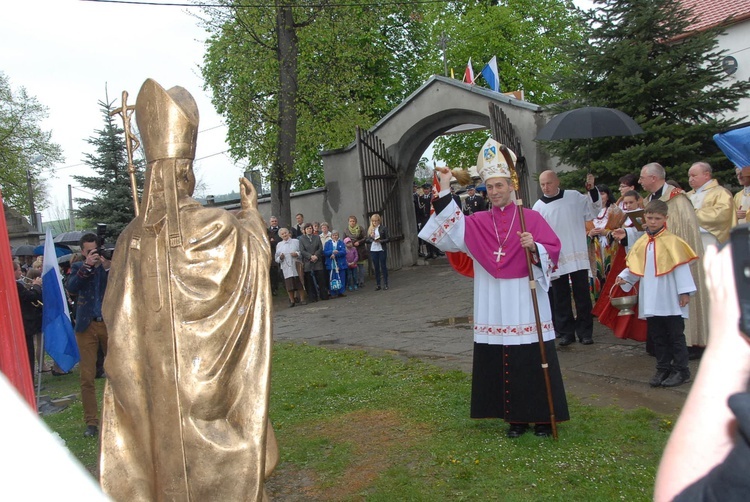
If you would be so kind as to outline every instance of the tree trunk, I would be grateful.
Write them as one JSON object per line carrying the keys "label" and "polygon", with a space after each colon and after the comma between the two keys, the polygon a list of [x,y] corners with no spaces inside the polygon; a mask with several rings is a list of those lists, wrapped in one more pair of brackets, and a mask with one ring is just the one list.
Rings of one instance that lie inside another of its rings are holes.
{"label": "tree trunk", "polygon": [[281,226],[289,227],[291,223],[291,208],[290,201],[291,183],[294,172],[294,154],[296,146],[297,126],[298,119],[296,105],[298,88],[297,78],[298,41],[294,23],[292,8],[285,2],[277,7],[277,58],[279,63],[278,128],[277,153],[272,180],[272,193],[271,197],[272,211],[278,218]]}

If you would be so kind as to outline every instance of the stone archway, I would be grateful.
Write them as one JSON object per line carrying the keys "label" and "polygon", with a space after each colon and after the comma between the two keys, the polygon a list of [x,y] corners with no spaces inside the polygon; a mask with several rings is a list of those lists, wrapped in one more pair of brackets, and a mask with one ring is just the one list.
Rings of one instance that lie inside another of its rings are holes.
{"label": "stone archway", "polygon": [[[392,167],[394,182],[400,185],[398,200],[391,210],[400,212],[403,240],[396,248],[397,257],[393,257],[394,268],[417,263],[417,232],[411,195],[412,181],[417,164],[424,152],[434,139],[457,126],[472,124],[490,128],[491,124],[489,105],[493,103],[507,118],[508,127],[512,128],[523,152],[526,168],[533,176],[557,163],[532,140],[546,121],[542,108],[538,105],[518,100],[490,90],[466,84],[446,77],[434,76],[366,132],[381,143]],[[344,149],[322,153],[326,184],[324,212],[345,217],[349,214],[367,216],[368,211],[363,196],[364,177],[362,173],[360,149],[356,141]],[[527,176],[525,192],[531,195],[530,204],[537,199],[537,189],[532,175]]]}

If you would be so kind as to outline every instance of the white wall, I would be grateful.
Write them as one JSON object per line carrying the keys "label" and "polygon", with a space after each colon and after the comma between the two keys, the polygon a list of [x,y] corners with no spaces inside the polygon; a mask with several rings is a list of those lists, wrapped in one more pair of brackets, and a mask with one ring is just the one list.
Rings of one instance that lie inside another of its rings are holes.
{"label": "white wall", "polygon": [[[726,30],[726,35],[719,37],[718,41],[720,50],[726,50],[728,56],[732,56],[738,61],[738,69],[731,77],[730,75],[728,82],[732,83],[739,80],[748,81],[750,78],[750,20],[730,26]],[[740,101],[738,111],[726,114],[730,118],[740,118],[745,117],[744,121],[750,120],[750,98],[746,98]]]}

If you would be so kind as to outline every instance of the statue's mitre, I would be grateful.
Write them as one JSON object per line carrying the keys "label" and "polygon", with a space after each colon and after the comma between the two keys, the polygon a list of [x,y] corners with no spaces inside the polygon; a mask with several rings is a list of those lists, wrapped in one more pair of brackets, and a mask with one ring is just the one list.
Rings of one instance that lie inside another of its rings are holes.
{"label": "statue's mitre", "polygon": [[187,90],[178,86],[173,87],[167,91],[153,79],[147,79],[142,86],[138,94],[135,107],[136,120],[147,160],[149,162],[167,158],[195,159],[195,155],[199,120],[199,112],[195,101]]}
{"label": "statue's mitre", "polygon": [[[490,137],[480,150],[477,161],[477,171],[484,182],[491,178],[496,177],[513,178],[512,166],[509,166],[504,156],[501,151],[502,145]],[[508,149],[511,158],[514,163],[516,162],[516,156],[514,152]]]}

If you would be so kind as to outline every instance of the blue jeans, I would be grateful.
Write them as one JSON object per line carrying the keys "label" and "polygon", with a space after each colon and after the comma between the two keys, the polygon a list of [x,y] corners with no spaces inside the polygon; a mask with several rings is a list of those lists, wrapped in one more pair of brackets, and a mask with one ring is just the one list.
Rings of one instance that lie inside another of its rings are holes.
{"label": "blue jeans", "polygon": [[372,260],[375,272],[377,286],[381,286],[381,271],[383,276],[384,285],[387,286],[388,284],[387,255],[387,250],[381,251],[370,251],[370,259]]}
{"label": "blue jeans", "polygon": [[357,267],[353,268],[347,268],[346,273],[346,284],[351,288],[357,287],[358,283],[358,272]]}

